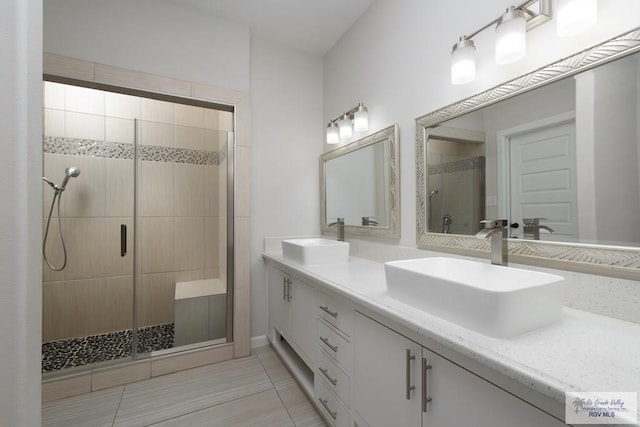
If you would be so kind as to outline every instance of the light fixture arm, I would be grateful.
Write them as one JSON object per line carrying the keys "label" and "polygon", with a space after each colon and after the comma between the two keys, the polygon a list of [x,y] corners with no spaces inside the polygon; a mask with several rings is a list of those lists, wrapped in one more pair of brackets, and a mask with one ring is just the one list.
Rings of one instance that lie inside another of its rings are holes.
{"label": "light fixture arm", "polygon": [[338,123],[337,122],[342,119],[345,115],[349,116],[349,118],[353,119],[354,117],[354,113],[359,110],[360,107],[364,107],[364,105],[361,101],[357,106],[354,107],[333,119],[329,121],[329,123],[334,122]]}

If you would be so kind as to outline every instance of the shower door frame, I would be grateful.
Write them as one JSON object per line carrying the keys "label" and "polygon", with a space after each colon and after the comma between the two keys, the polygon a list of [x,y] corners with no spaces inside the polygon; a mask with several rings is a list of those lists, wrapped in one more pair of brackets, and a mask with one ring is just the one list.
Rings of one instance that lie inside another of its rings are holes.
{"label": "shower door frame", "polygon": [[[234,130],[227,133],[227,233],[227,343],[205,347],[197,347],[197,351],[210,349],[215,350],[206,361],[188,362],[178,370],[237,357],[244,357],[250,354],[249,326],[250,288],[249,265],[247,255],[240,258],[248,264],[241,271],[238,267],[238,254],[249,254],[250,242],[250,234],[247,229],[250,219],[249,203],[250,197],[248,190],[239,195],[236,191],[238,175],[238,160],[237,151],[239,147],[249,153],[249,141],[248,137],[250,110],[249,93],[226,89],[103,65],[67,57],[45,53],[43,81],[50,81],[186,104],[233,111]],[[249,172],[248,156],[244,156],[245,160],[241,165],[247,180]],[[244,221],[246,232],[237,233],[235,229],[238,220]],[[136,360],[135,353],[131,360],[122,360],[117,366],[139,362],[145,358]],[[179,357],[186,352],[177,351],[159,358]],[[149,359],[153,362],[156,356],[151,355]],[[189,358],[189,354],[185,354],[185,361]],[[58,374],[55,378],[65,378]]]}

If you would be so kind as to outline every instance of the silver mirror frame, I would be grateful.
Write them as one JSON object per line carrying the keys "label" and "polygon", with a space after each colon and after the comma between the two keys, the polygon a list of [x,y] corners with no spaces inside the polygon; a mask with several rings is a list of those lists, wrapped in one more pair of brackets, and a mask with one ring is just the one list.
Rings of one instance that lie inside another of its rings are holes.
{"label": "silver mirror frame", "polygon": [[335,228],[329,228],[327,219],[326,204],[325,163],[329,160],[336,158],[381,141],[389,140],[389,165],[388,163],[389,185],[388,189],[390,206],[389,227],[373,226],[365,226],[345,225],[345,236],[364,236],[388,239],[400,239],[400,178],[399,171],[400,167],[399,150],[399,127],[397,123],[380,131],[321,155],[320,160],[320,194],[321,226],[322,234],[335,234]]}
{"label": "silver mirror frame", "polygon": [[[422,248],[480,257],[488,258],[489,244],[472,236],[441,234],[428,232],[426,217],[427,202],[426,198],[427,178],[425,171],[426,143],[429,137],[429,128],[449,120],[528,91],[634,53],[640,51],[640,27],[632,31],[554,63],[468,98],[427,114],[416,119],[416,244]],[[538,242],[509,239],[509,258],[511,262],[638,280],[640,273],[640,249],[636,248],[595,245],[548,242]]]}

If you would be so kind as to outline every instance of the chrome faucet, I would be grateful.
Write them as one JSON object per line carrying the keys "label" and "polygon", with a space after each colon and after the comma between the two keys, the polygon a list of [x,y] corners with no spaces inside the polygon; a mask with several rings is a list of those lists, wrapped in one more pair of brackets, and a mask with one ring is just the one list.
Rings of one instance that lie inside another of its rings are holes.
{"label": "chrome faucet", "polygon": [[362,226],[377,226],[378,224],[378,223],[374,218],[376,217],[361,217],[362,221]]}
{"label": "chrome faucet", "polygon": [[545,218],[524,218],[523,221],[524,225],[523,230],[525,240],[526,239],[540,240],[540,229],[544,229],[552,233],[555,231],[552,228],[546,225],[542,225],[538,222],[542,219],[547,219]]}
{"label": "chrome faucet", "polygon": [[450,233],[450,226],[452,223],[452,216],[449,214],[447,214],[443,216],[442,221],[443,225],[442,227],[442,231],[445,235]]}
{"label": "chrome faucet", "polygon": [[338,217],[335,222],[328,224],[328,228],[335,225],[337,229],[337,240],[340,241],[344,241],[345,237],[345,225],[344,218],[342,218]]}
{"label": "chrome faucet", "polygon": [[480,222],[485,224],[485,228],[476,233],[476,237],[480,239],[489,239],[491,246],[491,263],[495,265],[501,265],[506,266],[508,262],[507,259],[508,250],[507,237],[507,232],[508,220],[484,220]]}

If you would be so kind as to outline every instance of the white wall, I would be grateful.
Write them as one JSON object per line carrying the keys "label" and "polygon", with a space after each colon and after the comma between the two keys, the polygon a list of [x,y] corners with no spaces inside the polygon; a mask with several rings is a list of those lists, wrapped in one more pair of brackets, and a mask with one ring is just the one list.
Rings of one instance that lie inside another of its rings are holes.
{"label": "white wall", "polygon": [[8,426],[40,426],[40,359],[42,277],[40,255],[42,232],[41,172],[42,162],[42,95],[41,86],[42,64],[42,3],[38,1],[5,0],[0,7],[0,52],[2,63],[0,70],[0,181],[0,273],[0,424]]}
{"label": "white wall", "polygon": [[377,0],[325,57],[324,66],[324,123],[362,100],[369,109],[371,133],[398,121],[401,131],[401,156],[402,244],[415,245],[415,118],[562,58],[640,25],[640,2],[633,0],[616,0],[600,1],[599,19],[597,28],[585,34],[571,38],[561,39],[555,35],[555,24],[550,22],[528,33],[528,55],[524,60],[507,66],[496,66],[493,60],[493,31],[488,29],[475,38],[477,48],[478,76],[475,82],[461,86],[451,86],[449,69],[451,47],[460,35],[472,32],[499,16],[513,2],[506,0],[427,2],[423,0]]}
{"label": "white wall", "polygon": [[321,58],[293,51],[259,39],[251,39],[251,89],[253,122],[252,141],[252,238],[251,261],[252,303],[251,336],[265,335],[266,297],[265,274],[262,257],[264,236],[283,236],[320,234],[319,179],[319,159],[322,149],[322,62]]}
{"label": "white wall", "polygon": [[45,0],[44,5],[44,50],[47,52],[159,75],[203,83],[220,87],[245,91],[249,91],[249,45],[250,33],[248,28],[222,20],[193,9],[177,5],[165,0],[108,0]]}

